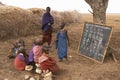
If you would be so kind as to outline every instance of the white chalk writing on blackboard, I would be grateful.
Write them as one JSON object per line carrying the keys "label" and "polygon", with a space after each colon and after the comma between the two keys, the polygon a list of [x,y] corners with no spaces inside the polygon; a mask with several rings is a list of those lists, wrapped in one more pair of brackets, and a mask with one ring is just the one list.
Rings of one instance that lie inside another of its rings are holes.
{"label": "white chalk writing on blackboard", "polygon": [[112,28],[110,27],[106,27],[96,24],[89,23],[85,23],[85,24],[82,37],[79,52],[80,50],[80,53],[84,54],[84,55],[99,61],[102,61],[103,60],[104,52],[108,42],[109,38]]}

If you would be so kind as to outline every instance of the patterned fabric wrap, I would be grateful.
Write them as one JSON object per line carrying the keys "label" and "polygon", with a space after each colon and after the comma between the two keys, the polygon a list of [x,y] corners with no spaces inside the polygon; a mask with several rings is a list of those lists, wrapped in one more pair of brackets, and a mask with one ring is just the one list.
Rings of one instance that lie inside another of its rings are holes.
{"label": "patterned fabric wrap", "polygon": [[34,62],[37,63],[38,63],[38,60],[42,53],[42,46],[40,46],[36,45],[33,49],[34,58]]}

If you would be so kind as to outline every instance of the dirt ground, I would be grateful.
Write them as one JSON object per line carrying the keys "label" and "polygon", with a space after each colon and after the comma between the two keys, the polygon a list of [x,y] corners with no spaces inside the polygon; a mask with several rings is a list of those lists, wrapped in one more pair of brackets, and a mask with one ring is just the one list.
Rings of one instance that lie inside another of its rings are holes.
{"label": "dirt ground", "polygon": [[[114,61],[112,56],[106,56],[103,63],[101,64],[80,55],[79,56],[78,49],[79,45],[82,34],[82,33],[84,22],[85,21],[87,20],[86,16],[81,17],[83,18],[81,23],[75,24],[70,25],[66,27],[68,31],[70,39],[70,46],[68,52],[68,57],[69,61],[63,60],[62,62],[58,62],[56,50],[54,46],[55,46],[54,42],[52,43],[52,47],[50,51],[50,56],[54,57],[56,59],[58,66],[59,64],[60,69],[61,70],[57,73],[55,78],[53,79],[56,80],[120,80],[120,61],[118,58],[118,63],[117,63]],[[38,74],[33,74],[29,72],[25,71],[19,71],[15,70],[13,65],[14,59],[9,59],[5,56],[8,55],[8,52],[11,45],[8,41],[8,40],[5,41],[0,41],[0,76],[0,80],[24,80],[24,78],[26,74],[31,75],[36,75]],[[110,40],[109,46],[115,49],[116,53],[120,54],[120,36],[119,38],[120,33],[120,29],[118,25],[116,27],[116,24],[119,24],[120,26],[120,20],[115,20],[111,19],[111,14],[108,18],[108,20],[107,24],[114,26],[114,30],[113,30],[111,39]],[[41,36],[29,36],[27,37],[22,37],[24,38],[26,46],[28,52],[32,46],[32,42],[35,38],[39,38]],[[53,34],[53,41],[55,37],[55,34]],[[113,19],[117,19],[118,18],[116,17]],[[13,40],[17,40],[15,39],[10,39]],[[120,15],[119,17],[118,19],[120,19]],[[109,52],[108,50],[106,54]],[[111,52],[111,53],[115,53],[115,52]],[[90,17],[89,15],[88,17]]]}

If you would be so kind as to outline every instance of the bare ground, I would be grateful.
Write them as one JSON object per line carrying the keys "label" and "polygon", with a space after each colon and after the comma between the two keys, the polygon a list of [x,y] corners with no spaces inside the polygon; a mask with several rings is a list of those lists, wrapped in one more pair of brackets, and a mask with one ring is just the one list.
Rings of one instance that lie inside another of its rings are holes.
{"label": "bare ground", "polygon": [[[118,58],[118,63],[117,63],[113,60],[112,56],[108,55],[110,56],[105,57],[104,63],[101,64],[87,58],[80,55],[79,56],[78,49],[79,45],[81,36],[82,34],[83,24],[74,24],[67,27],[70,39],[70,44],[71,44],[68,51],[68,57],[69,61],[63,60],[63,62],[58,62],[57,55],[54,45],[54,41],[52,44],[52,47],[50,51],[50,56],[56,57],[55,58],[60,68],[60,71],[59,71],[54,79],[55,80],[120,80],[120,62]],[[33,74],[29,72],[25,71],[19,71],[15,70],[13,65],[14,59],[8,59],[6,56],[8,55],[8,51],[11,45],[10,44],[8,41],[8,40],[4,41],[1,41],[0,44],[1,45],[0,48],[0,80],[6,80],[4,79],[13,80],[24,80],[24,78],[26,74],[32,75],[36,75],[38,74]],[[116,32],[114,31],[110,40],[109,46],[111,46],[113,48],[120,54],[120,36],[119,38],[120,32]],[[26,45],[27,50],[29,51],[32,45],[32,42],[35,38],[39,38],[41,36],[27,36],[29,37],[24,37],[24,38]],[[53,35],[53,40],[55,37],[55,35]],[[17,40],[15,39],[14,39],[12,40]]]}

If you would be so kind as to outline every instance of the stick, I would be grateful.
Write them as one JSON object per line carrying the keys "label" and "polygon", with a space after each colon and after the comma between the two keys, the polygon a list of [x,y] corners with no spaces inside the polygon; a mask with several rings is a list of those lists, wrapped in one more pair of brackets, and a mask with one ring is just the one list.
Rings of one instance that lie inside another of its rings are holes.
{"label": "stick", "polygon": [[[114,54],[114,53],[111,53],[114,61],[117,63],[118,63],[118,62]],[[109,48],[110,48],[112,52],[115,52],[115,50],[109,46]]]}

